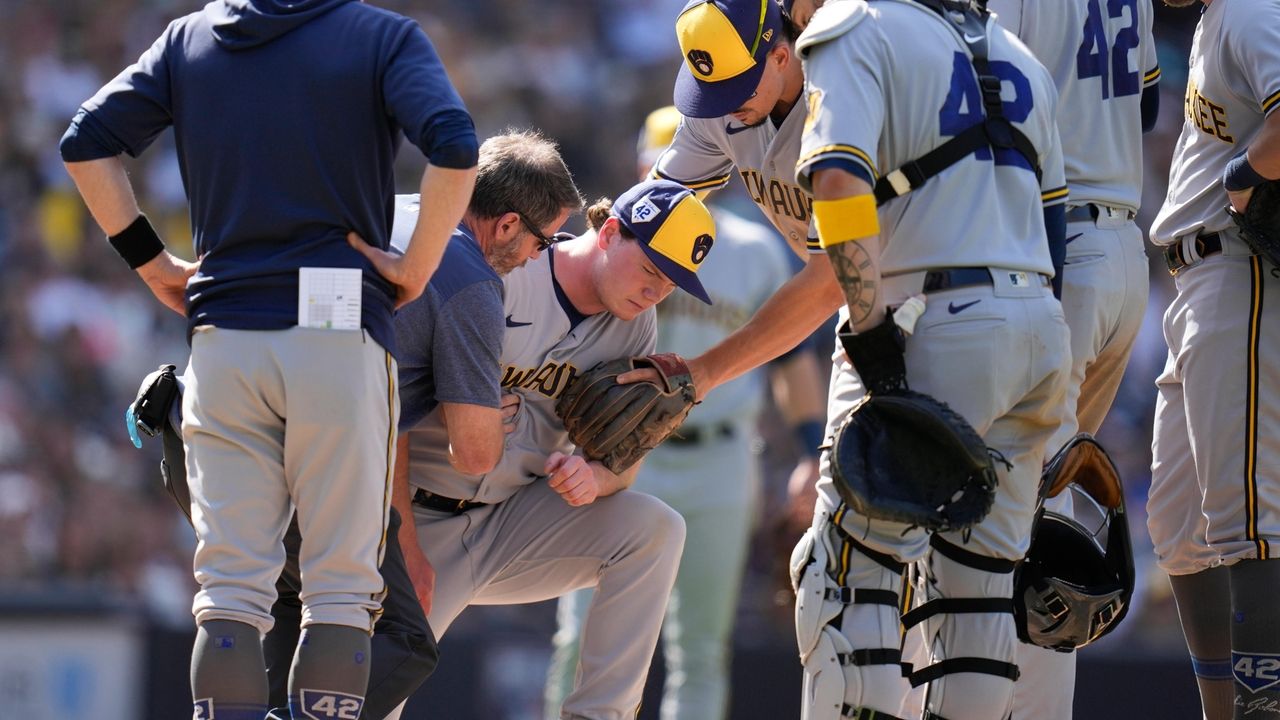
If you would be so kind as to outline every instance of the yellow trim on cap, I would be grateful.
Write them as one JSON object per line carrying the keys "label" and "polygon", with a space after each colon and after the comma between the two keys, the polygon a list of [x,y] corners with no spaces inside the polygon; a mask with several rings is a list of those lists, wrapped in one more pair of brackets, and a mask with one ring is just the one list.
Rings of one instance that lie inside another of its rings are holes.
{"label": "yellow trim on cap", "polygon": [[682,117],[678,110],[673,106],[666,106],[653,111],[646,117],[642,139],[640,143],[641,151],[648,151],[664,149],[671,144]]}
{"label": "yellow trim on cap", "polygon": [[753,43],[749,51],[750,55],[754,58],[755,53],[758,51],[764,30],[764,26],[767,16],[767,3],[773,0],[761,0],[758,24]]}
{"label": "yellow trim on cap", "polygon": [[[682,14],[677,20],[676,30],[684,60],[695,78],[705,82],[717,82],[735,77],[752,68],[756,63],[751,50],[746,46],[731,22],[715,4],[707,2],[695,6]],[[710,73],[703,73],[688,55],[695,51],[705,52],[711,59]]]}
{"label": "yellow trim on cap", "polygon": [[715,224],[707,208],[694,194],[690,193],[682,198],[670,212],[649,243],[649,247],[689,271],[696,272],[703,258],[707,255],[706,247],[699,253],[695,247],[696,240],[703,235],[709,235],[714,242],[715,234]]}
{"label": "yellow trim on cap", "polygon": [[880,231],[874,194],[863,194],[834,200],[814,200],[812,210],[821,246],[825,248],[851,241],[877,235]]}

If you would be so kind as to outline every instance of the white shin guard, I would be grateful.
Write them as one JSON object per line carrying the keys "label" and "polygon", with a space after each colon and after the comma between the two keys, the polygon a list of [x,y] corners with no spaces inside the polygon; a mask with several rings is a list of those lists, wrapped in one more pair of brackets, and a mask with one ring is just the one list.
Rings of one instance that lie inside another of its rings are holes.
{"label": "white shin guard", "polygon": [[792,578],[797,593],[796,622],[798,648],[804,669],[802,720],[836,720],[853,716],[858,709],[873,710],[885,713],[896,712],[908,686],[902,675],[899,597],[901,570],[894,570],[860,551],[853,540],[835,531],[829,522],[821,522],[804,536],[792,557]]}

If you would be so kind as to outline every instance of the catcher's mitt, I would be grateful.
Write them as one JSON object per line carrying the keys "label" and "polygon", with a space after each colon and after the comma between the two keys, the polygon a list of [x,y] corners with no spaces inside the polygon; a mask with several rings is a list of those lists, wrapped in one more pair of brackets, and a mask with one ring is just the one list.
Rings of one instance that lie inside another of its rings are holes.
{"label": "catcher's mitt", "polygon": [[1240,236],[1252,250],[1275,266],[1280,268],[1280,180],[1273,180],[1255,186],[1245,211],[1241,213],[1228,205],[1227,211],[1240,229]]}
{"label": "catcher's mitt", "polygon": [[865,397],[835,436],[831,461],[834,484],[843,501],[863,516],[941,531],[963,530],[981,521],[993,506],[997,480],[993,459],[1000,456],[988,448],[972,426],[943,403],[927,395],[906,389]]}
{"label": "catcher's mitt", "polygon": [[161,463],[161,475],[165,489],[190,521],[190,499],[185,466],[185,449],[181,434],[181,411],[183,388],[182,381],[177,377],[175,365],[162,365],[143,379],[134,402],[126,411],[126,426],[135,447],[142,448],[139,431],[150,437],[161,437],[163,452]]}
{"label": "catcher's mitt", "polygon": [[[587,459],[600,462],[612,472],[619,473],[632,466],[677,429],[695,403],[695,393],[689,369],[681,357],[671,352],[643,357],[624,358],[600,363],[575,379],[563,392],[557,402],[556,409],[572,442],[580,448]],[[655,368],[660,377],[659,383],[643,382],[617,384],[618,375],[643,367]]]}

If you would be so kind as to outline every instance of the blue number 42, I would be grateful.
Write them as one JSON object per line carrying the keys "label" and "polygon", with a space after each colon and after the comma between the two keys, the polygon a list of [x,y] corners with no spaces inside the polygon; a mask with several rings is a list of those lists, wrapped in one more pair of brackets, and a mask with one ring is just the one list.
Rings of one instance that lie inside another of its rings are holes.
{"label": "blue number 42", "polygon": [[1107,0],[1107,16],[1112,19],[1122,19],[1127,8],[1129,24],[1117,31],[1113,46],[1107,39],[1107,23],[1103,18],[1099,0],[1089,0],[1087,16],[1083,28],[1083,39],[1077,53],[1077,74],[1080,79],[1100,77],[1102,98],[1107,99],[1112,95],[1119,97],[1138,94],[1141,88],[1137,71],[1129,68],[1129,52],[1139,45],[1137,0]]}
{"label": "blue number 42", "polygon": [[[981,90],[969,56],[957,51],[953,57],[953,70],[948,94],[939,113],[939,133],[945,137],[957,135],[985,119]],[[1011,123],[1021,123],[1026,121],[1033,107],[1031,84],[1026,76],[1014,65],[1006,61],[992,60],[988,63],[991,71],[1001,82],[1010,84],[1014,92],[1012,100],[1002,99],[1002,115]],[[994,160],[996,165],[1016,166],[1031,170],[1031,166],[1019,151],[1013,148],[995,148]],[[978,160],[992,160],[992,148],[979,147],[974,154]]]}

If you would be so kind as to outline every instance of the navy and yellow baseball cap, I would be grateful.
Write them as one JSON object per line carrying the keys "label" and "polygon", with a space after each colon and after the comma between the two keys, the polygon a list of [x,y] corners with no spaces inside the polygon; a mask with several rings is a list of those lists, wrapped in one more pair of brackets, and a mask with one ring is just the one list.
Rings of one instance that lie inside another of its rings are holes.
{"label": "navy and yellow baseball cap", "polygon": [[714,221],[706,207],[691,190],[668,180],[648,180],[635,185],[616,199],[611,212],[637,239],[647,257],[678,287],[708,304],[713,303],[695,273],[711,250],[715,236]]}
{"label": "navy and yellow baseball cap", "polygon": [[676,30],[684,61],[675,83],[674,104],[686,117],[711,118],[724,116],[739,108],[755,92],[764,68],[764,60],[782,33],[782,18],[775,0],[690,0],[676,21]]}

